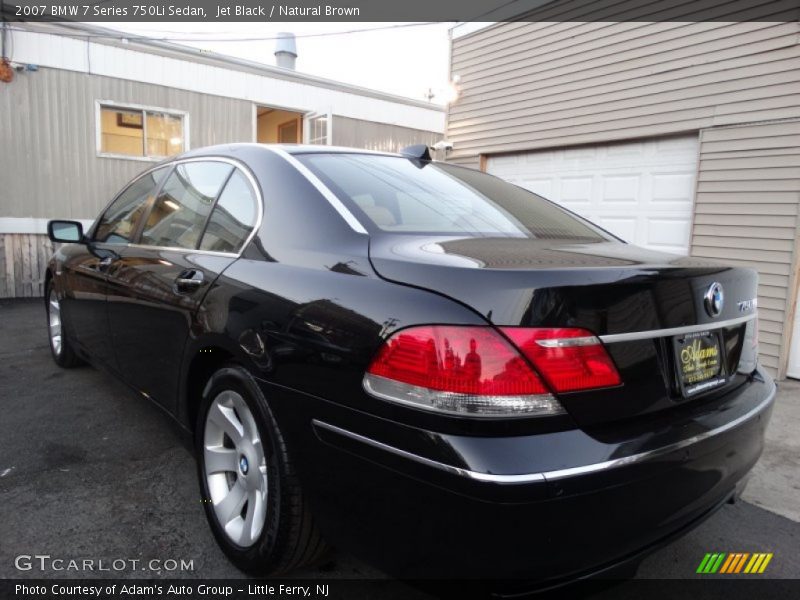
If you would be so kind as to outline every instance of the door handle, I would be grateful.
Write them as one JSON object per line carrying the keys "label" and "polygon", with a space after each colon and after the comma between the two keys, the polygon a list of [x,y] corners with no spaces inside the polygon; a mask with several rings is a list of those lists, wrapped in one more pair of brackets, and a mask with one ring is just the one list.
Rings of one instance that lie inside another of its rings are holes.
{"label": "door handle", "polygon": [[178,291],[186,292],[195,290],[204,284],[204,273],[199,270],[190,269],[181,272],[175,280],[175,286]]}

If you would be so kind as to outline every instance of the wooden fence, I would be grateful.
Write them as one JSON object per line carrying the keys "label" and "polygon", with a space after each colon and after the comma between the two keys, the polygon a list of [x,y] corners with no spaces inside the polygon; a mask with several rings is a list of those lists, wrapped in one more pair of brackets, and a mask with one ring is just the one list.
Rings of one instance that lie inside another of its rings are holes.
{"label": "wooden fence", "polygon": [[0,234],[0,298],[27,297],[42,297],[44,293],[44,275],[47,263],[54,251],[54,245],[45,235],[35,234]]}

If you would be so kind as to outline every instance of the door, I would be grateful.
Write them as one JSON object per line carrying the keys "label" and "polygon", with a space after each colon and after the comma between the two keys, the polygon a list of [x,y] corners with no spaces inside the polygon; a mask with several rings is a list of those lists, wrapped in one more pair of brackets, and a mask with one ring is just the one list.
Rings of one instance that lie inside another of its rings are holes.
{"label": "door", "polygon": [[89,235],[92,241],[86,246],[76,246],[76,250],[64,263],[65,288],[68,292],[62,304],[68,321],[74,329],[70,334],[79,345],[95,359],[115,369],[116,363],[110,342],[107,317],[108,271],[123,249],[131,240],[140,220],[160,180],[166,174],[167,168],[162,168],[149,172],[133,182],[108,206]]}
{"label": "door", "polygon": [[310,113],[305,116],[305,123],[303,128],[304,142],[308,144],[323,145],[332,145],[332,115],[329,113]]}
{"label": "door", "polygon": [[220,273],[235,260],[256,221],[256,202],[253,189],[246,175],[232,164],[218,160],[196,160],[179,163],[166,179],[148,213],[135,243],[124,249],[109,270],[108,318],[116,356],[123,378],[141,392],[169,408],[174,403],[184,347],[200,304]]}
{"label": "door", "polygon": [[521,153],[487,158],[487,171],[541,195],[596,223],[626,241],[646,248],[687,255],[689,250],[698,155],[698,136],[677,137]]}

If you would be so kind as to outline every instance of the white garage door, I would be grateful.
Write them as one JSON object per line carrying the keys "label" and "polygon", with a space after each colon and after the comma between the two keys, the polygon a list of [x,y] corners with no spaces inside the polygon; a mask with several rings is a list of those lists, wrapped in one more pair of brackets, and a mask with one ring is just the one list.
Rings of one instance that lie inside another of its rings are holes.
{"label": "white garage door", "polygon": [[488,158],[487,171],[548,198],[585,217],[629,242],[652,249],[688,255],[698,155],[698,140],[696,136],[590,146],[571,149],[531,152]]}
{"label": "white garage door", "polygon": [[795,305],[794,325],[791,340],[790,351],[787,368],[787,376],[800,380],[800,299],[798,299]]}

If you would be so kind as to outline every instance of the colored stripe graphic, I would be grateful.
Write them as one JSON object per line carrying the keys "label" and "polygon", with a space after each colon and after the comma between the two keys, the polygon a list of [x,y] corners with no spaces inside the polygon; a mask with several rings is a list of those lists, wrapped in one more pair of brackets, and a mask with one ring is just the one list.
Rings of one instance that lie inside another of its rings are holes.
{"label": "colored stripe graphic", "polygon": [[697,573],[712,574],[717,572],[726,556],[726,553],[716,553],[710,554],[709,552],[704,558],[697,570]]}
{"label": "colored stripe graphic", "polygon": [[716,573],[719,569],[723,561],[726,556],[726,553],[720,553],[716,561],[711,567],[709,571],[711,574]]}
{"label": "colored stripe graphic", "polygon": [[771,560],[773,556],[773,553],[770,553],[766,554],[765,558],[761,565],[759,570],[758,573],[764,573],[765,570],[767,566]]}
{"label": "colored stripe graphic", "polygon": [[759,558],[759,554],[757,553],[752,555],[752,557],[744,571],[744,573],[748,573],[748,574],[752,572],[753,567],[758,560]]}
{"label": "colored stripe graphic", "polygon": [[720,570],[720,573],[729,573],[732,566],[737,563],[740,555],[731,553],[728,557],[723,564]]}
{"label": "colored stripe graphic", "polygon": [[711,556],[711,554],[710,553],[706,553],[703,559],[698,567],[696,571],[696,573],[706,573],[705,569],[710,560]]}
{"label": "colored stripe graphic", "polygon": [[731,572],[740,573],[747,559],[750,555],[749,553],[743,553],[735,568],[736,569]]}
{"label": "colored stripe graphic", "polygon": [[750,574],[759,574],[764,573],[769,563],[773,557],[773,553],[706,553],[695,573],[702,574],[737,574],[741,573]]}

